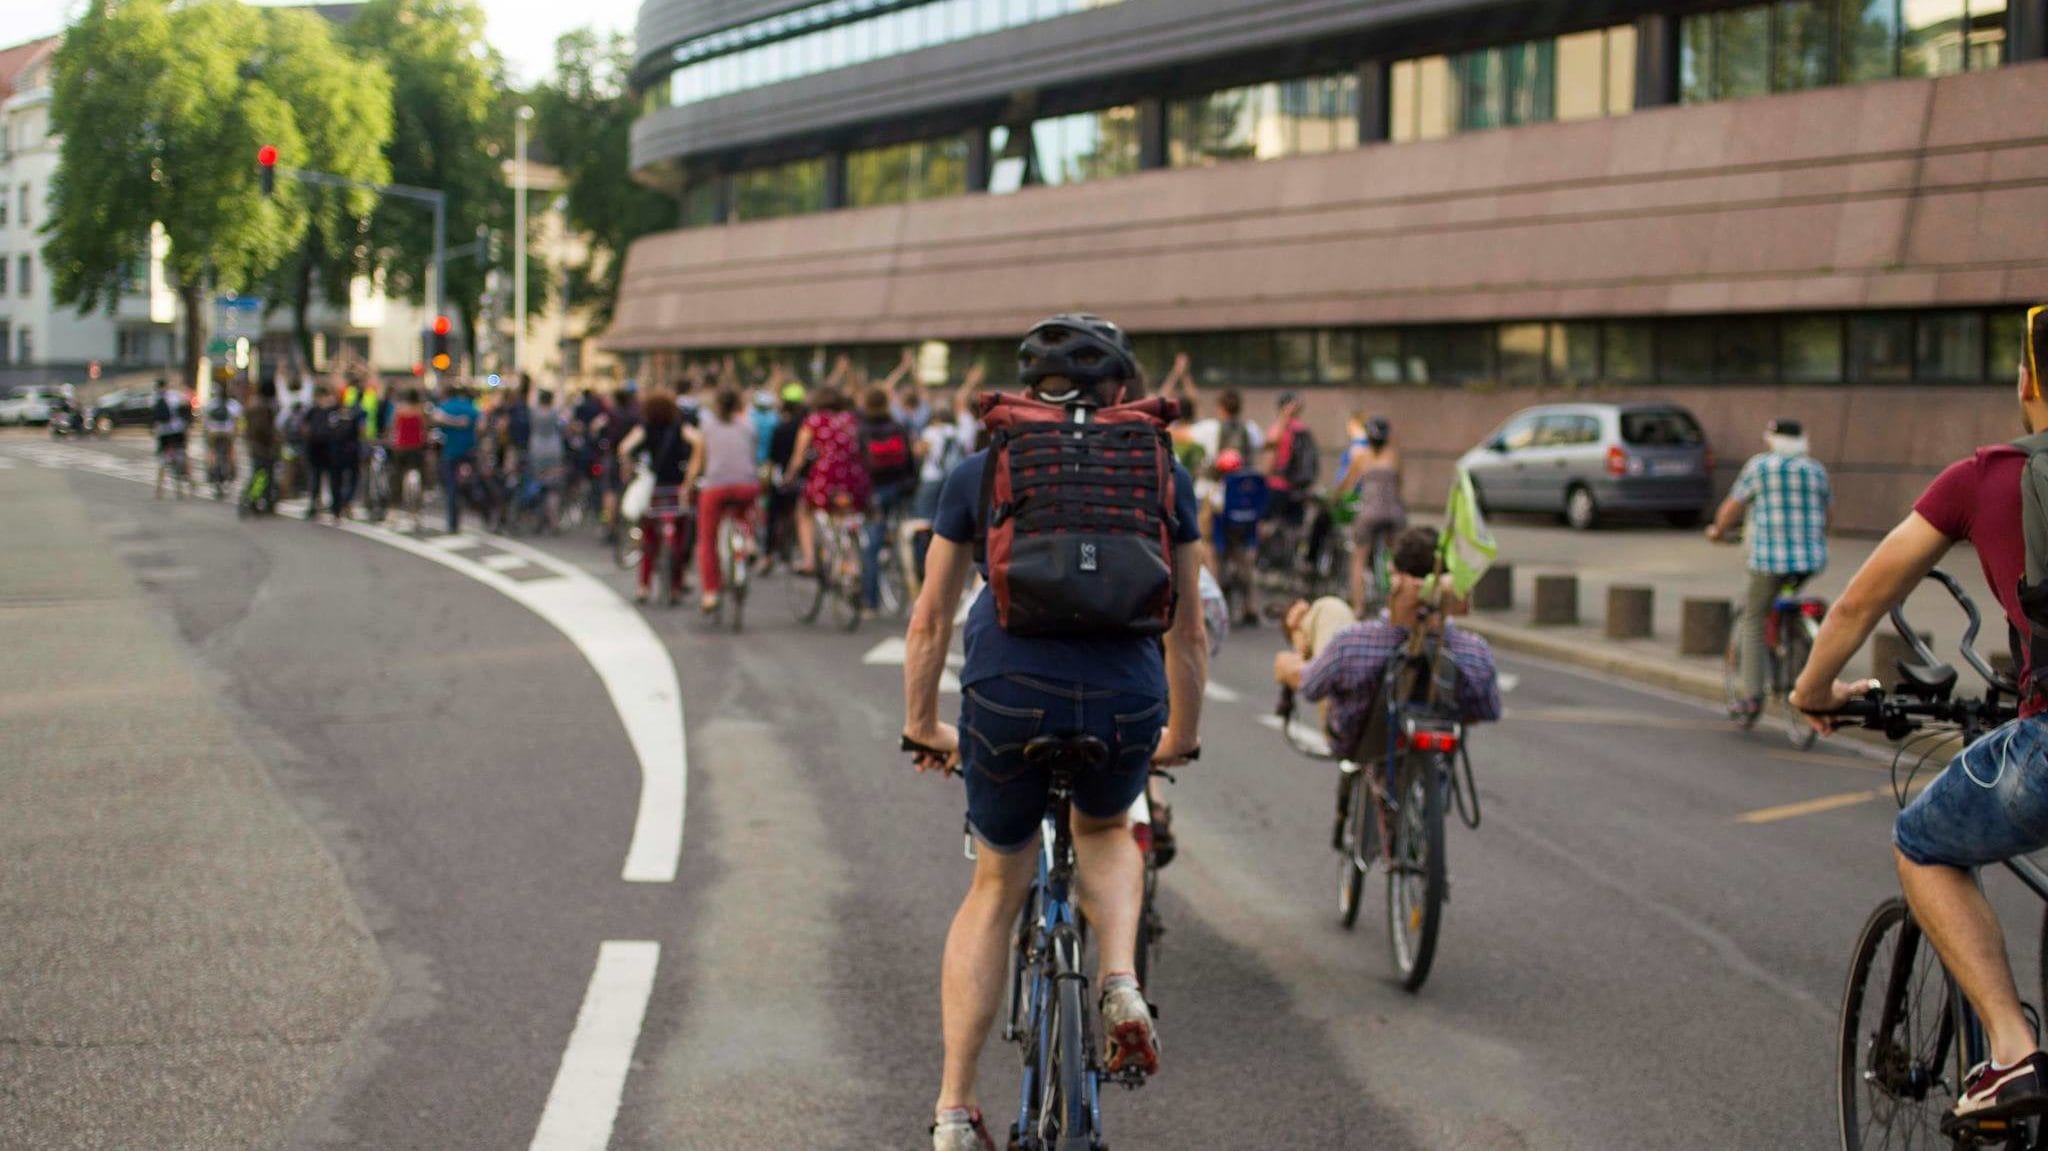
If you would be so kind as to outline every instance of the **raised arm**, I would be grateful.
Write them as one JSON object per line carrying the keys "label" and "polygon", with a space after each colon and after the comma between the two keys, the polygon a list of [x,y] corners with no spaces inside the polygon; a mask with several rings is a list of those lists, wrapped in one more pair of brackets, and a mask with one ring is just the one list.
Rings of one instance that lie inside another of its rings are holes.
{"label": "raised arm", "polygon": [[1165,658],[1168,686],[1169,717],[1152,761],[1158,767],[1171,767],[1186,762],[1199,747],[1200,718],[1206,682],[1208,657],[1200,589],[1201,554],[1199,542],[1175,545],[1175,573],[1178,597],[1174,618],[1165,638]]}
{"label": "raised arm", "polygon": [[1831,731],[1832,723],[1819,714],[1835,711],[1871,687],[1870,680],[1851,684],[1836,682],[1847,664],[1890,610],[1903,602],[1952,547],[1953,541],[1917,512],[1913,512],[1880,543],[1827,614],[1806,665],[1791,696],[1792,706],[1809,714],[1818,728]]}

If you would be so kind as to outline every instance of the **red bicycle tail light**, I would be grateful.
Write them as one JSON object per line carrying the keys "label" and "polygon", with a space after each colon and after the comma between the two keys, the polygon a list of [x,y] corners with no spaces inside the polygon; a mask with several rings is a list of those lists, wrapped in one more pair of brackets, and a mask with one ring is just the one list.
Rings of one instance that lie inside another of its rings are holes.
{"label": "red bicycle tail light", "polygon": [[1626,450],[1618,445],[1612,445],[1607,450],[1605,460],[1605,469],[1608,475],[1618,477],[1627,474],[1630,457]]}
{"label": "red bicycle tail light", "polygon": [[1459,735],[1452,731],[1434,731],[1424,730],[1408,733],[1407,744],[1409,749],[1423,752],[1449,754],[1457,751],[1459,747]]}
{"label": "red bicycle tail light", "polygon": [[1802,602],[1800,606],[1801,613],[1805,618],[1818,620],[1825,618],[1828,608],[1826,600],[1810,599]]}

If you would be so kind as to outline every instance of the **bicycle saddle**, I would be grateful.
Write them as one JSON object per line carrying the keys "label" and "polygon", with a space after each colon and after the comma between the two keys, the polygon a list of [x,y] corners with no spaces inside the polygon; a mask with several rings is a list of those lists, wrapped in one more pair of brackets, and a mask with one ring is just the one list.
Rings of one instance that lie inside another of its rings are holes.
{"label": "bicycle saddle", "polygon": [[1902,678],[1900,693],[1928,700],[1942,700],[1950,697],[1958,683],[1958,672],[1952,667],[1944,663],[1921,664],[1900,660],[1896,666]]}
{"label": "bicycle saddle", "polygon": [[1054,734],[1035,737],[1025,744],[1023,751],[1026,761],[1035,764],[1063,765],[1076,769],[1086,769],[1100,766],[1108,760],[1109,748],[1101,739],[1085,734]]}

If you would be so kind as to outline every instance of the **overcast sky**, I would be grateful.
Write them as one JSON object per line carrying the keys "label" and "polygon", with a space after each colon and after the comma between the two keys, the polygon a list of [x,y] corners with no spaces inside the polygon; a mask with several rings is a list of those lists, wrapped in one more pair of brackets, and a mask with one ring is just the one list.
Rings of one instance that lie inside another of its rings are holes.
{"label": "overcast sky", "polygon": [[[641,0],[577,0],[569,4],[558,0],[480,0],[488,15],[488,39],[505,56],[518,79],[529,82],[543,78],[552,68],[554,40],[562,33],[585,26],[631,33]],[[37,38],[60,31],[70,15],[83,10],[82,0],[0,0],[0,46]],[[263,0],[267,2],[304,2],[300,0]]]}

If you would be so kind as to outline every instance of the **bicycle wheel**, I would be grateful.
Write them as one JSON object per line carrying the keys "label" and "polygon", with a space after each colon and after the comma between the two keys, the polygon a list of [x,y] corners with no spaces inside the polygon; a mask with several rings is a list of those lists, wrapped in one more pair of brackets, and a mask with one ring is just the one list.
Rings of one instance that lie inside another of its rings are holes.
{"label": "bicycle wheel", "polygon": [[424,502],[423,479],[419,470],[408,470],[403,477],[401,496],[405,512],[410,516],[415,534],[422,529]]}
{"label": "bicycle wheel", "polygon": [[731,630],[736,634],[742,630],[745,604],[750,580],[751,556],[750,535],[745,527],[729,519],[723,530],[723,537],[720,548],[724,594],[721,599],[721,610],[725,613]]}
{"label": "bicycle wheel", "polygon": [[827,573],[824,557],[821,553],[816,574],[804,575],[792,571],[785,583],[789,604],[796,619],[807,624],[817,620],[831,591],[831,581]]}
{"label": "bicycle wheel", "polygon": [[1774,678],[1780,703],[1785,704],[1785,723],[1788,740],[1798,751],[1807,751],[1813,747],[1818,737],[1818,731],[1807,723],[1803,714],[1789,705],[1789,694],[1804,669],[1810,654],[1811,644],[1805,619],[1795,614],[1781,619],[1781,626],[1784,630],[1781,651],[1776,661],[1777,674]]}
{"label": "bicycle wheel", "polygon": [[1061,978],[1057,981],[1056,1001],[1049,1025],[1053,1030],[1053,1063],[1044,1080],[1052,1095],[1045,1113],[1055,1126],[1048,1151],[1093,1151],[1093,1137],[1083,989],[1083,979]]}
{"label": "bicycle wheel", "polygon": [[1744,706],[1748,700],[1747,688],[1743,678],[1740,663],[1740,645],[1741,617],[1739,613],[1735,617],[1734,630],[1731,634],[1724,662],[1724,699],[1729,717],[1743,730],[1754,729],[1760,717],[1760,712],[1752,713]]}
{"label": "bicycle wheel", "polygon": [[831,597],[834,619],[848,633],[858,630],[864,609],[864,592],[859,564],[858,535],[854,534],[851,540],[843,539],[829,550],[830,562],[821,561],[821,571],[831,572]]}
{"label": "bicycle wheel", "polygon": [[645,545],[644,535],[638,523],[619,527],[611,535],[611,544],[614,563],[619,569],[630,570],[637,568]]}
{"label": "bicycle wheel", "polygon": [[1940,1133],[1941,1121],[1960,1084],[1945,1077],[1962,1073],[1948,1066],[1951,1048],[1957,1041],[1955,1000],[1947,974],[1900,899],[1895,897],[1881,903],[1866,922],[1858,938],[1843,1001],[1838,1034],[1838,1109],[1842,1151],[1899,1146],[1943,1147],[1949,1142]]}
{"label": "bicycle wheel", "polygon": [[1340,776],[1339,801],[1344,815],[1339,845],[1340,859],[1340,920],[1347,930],[1354,929],[1363,901],[1364,883],[1369,864],[1366,852],[1371,838],[1373,797],[1362,770]]}
{"label": "bicycle wheel", "polygon": [[1436,758],[1410,755],[1403,763],[1399,778],[1399,803],[1393,826],[1392,856],[1387,881],[1387,906],[1391,956],[1404,989],[1413,992],[1424,984],[1434,958],[1447,886],[1445,851],[1444,788],[1440,785],[1442,767]]}
{"label": "bicycle wheel", "polygon": [[1158,871],[1153,853],[1148,846],[1144,856],[1143,884],[1139,926],[1136,941],[1134,971],[1140,987],[1149,993],[1152,986],[1150,977],[1153,952],[1165,930],[1157,906]]}

